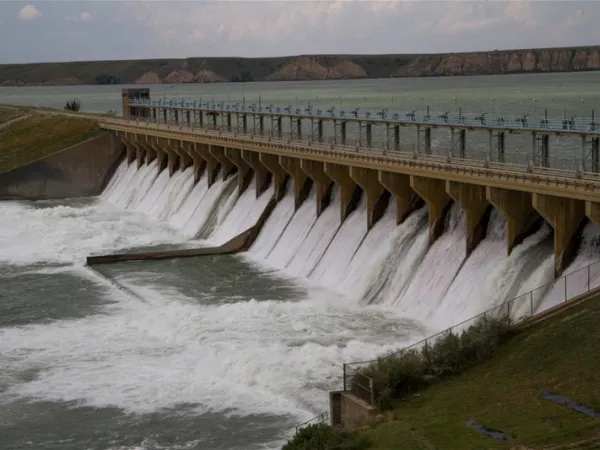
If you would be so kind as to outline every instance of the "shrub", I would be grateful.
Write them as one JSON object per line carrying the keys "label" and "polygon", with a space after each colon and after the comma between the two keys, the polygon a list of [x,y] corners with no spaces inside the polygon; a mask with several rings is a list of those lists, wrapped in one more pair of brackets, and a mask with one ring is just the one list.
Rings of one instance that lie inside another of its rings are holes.
{"label": "shrub", "polygon": [[79,100],[70,100],[72,101],[67,101],[64,107],[64,109],[69,111],[78,112],[80,109],[81,104]]}
{"label": "shrub", "polygon": [[312,424],[300,429],[293,438],[282,447],[282,450],[365,450],[371,445],[367,438],[360,436],[355,432],[349,432],[323,424]]}
{"label": "shrub", "polygon": [[511,321],[506,317],[484,317],[459,334],[448,332],[444,333],[433,343],[428,343],[420,349],[409,349],[395,355],[379,359],[370,365],[360,370],[355,377],[361,377],[360,382],[364,385],[364,377],[372,378],[373,382],[373,388],[376,405],[382,410],[391,409],[391,399],[402,399],[417,391],[424,389],[443,378],[454,374],[458,374],[475,364],[493,356],[496,350],[509,336],[511,328]]}

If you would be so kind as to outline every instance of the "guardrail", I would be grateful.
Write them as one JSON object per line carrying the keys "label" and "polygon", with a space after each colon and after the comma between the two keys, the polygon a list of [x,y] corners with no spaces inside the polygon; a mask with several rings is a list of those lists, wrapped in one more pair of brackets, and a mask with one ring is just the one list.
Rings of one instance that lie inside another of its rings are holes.
{"label": "guardrail", "polygon": [[324,412],[312,418],[307,421],[302,423],[295,428],[296,433],[303,428],[304,428],[311,425],[320,424],[328,424],[329,420],[329,416],[327,412]]}
{"label": "guardrail", "polygon": [[291,105],[283,106],[271,104],[266,105],[253,103],[237,102],[230,103],[209,101],[187,101],[183,99],[163,99],[156,100],[133,99],[128,103],[132,106],[178,109],[223,113],[262,114],[272,116],[294,116],[308,118],[359,120],[395,124],[428,124],[434,126],[447,126],[513,130],[545,132],[549,131],[600,134],[600,122],[596,120],[594,110],[590,117],[573,116],[567,117],[565,114],[562,118],[543,116],[532,116],[528,114],[517,116],[510,116],[484,113],[463,113],[460,107],[457,112],[447,111],[431,111],[429,107],[425,107],[421,110],[415,109],[407,111],[383,109],[342,108],[313,106],[309,103],[305,105]]}
{"label": "guardrail", "polygon": [[[440,339],[451,333],[456,334],[479,322],[485,326],[486,318],[509,317],[515,324],[544,313],[560,304],[600,287],[600,260],[586,266],[561,277],[551,283],[544,285],[501,304],[484,312],[402,349],[388,353],[376,359],[343,364],[343,390],[348,391],[372,406],[376,406],[377,398],[377,393],[374,387],[374,380],[360,371],[371,365],[387,358],[402,358],[405,353],[412,350],[422,350],[425,354]],[[557,294],[559,300],[554,302],[543,309],[537,309],[537,305],[541,302],[546,294]]]}
{"label": "guardrail", "polygon": [[335,136],[329,137],[324,137],[322,141],[312,140],[298,140],[290,133],[273,134],[273,130],[268,130],[262,133],[240,133],[236,130],[230,130],[226,127],[188,127],[181,125],[162,124],[150,121],[115,119],[100,120],[100,125],[109,128],[119,126],[141,127],[150,130],[154,130],[175,135],[187,135],[195,137],[211,137],[217,139],[237,139],[243,144],[242,140],[250,140],[256,142],[262,142],[265,146],[277,144],[290,146],[297,150],[299,146],[308,147],[314,151],[319,151],[324,154],[357,156],[362,155],[370,158],[375,157],[382,157],[389,162],[400,161],[411,164],[415,161],[438,164],[440,166],[493,170],[498,172],[534,174],[566,179],[576,179],[599,183],[595,188],[600,188],[600,178],[600,174],[586,170],[585,161],[576,159],[548,159],[558,167],[546,167],[538,164],[530,159],[527,164],[510,162],[493,161],[488,158],[482,159],[461,158],[454,156],[449,152],[445,155],[419,153],[415,145],[396,150],[387,148],[389,143],[372,142],[368,148],[360,143],[353,146],[341,143]]}

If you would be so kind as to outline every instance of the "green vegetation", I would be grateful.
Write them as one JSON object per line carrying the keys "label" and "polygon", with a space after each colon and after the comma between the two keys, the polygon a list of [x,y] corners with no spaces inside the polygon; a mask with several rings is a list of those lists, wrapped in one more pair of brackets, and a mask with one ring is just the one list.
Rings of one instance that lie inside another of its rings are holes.
{"label": "green vegetation", "polygon": [[245,72],[242,72],[238,75],[234,75],[231,79],[232,82],[248,82],[255,81],[250,73],[243,71]]}
{"label": "green vegetation", "polygon": [[355,376],[360,385],[364,376],[373,379],[374,396],[377,406],[382,410],[389,410],[392,406],[392,399],[403,399],[440,381],[449,376],[459,374],[476,364],[492,357],[497,349],[509,336],[511,323],[506,317],[481,319],[460,334],[447,333],[422,348],[408,350],[398,357],[381,358],[369,366],[363,369]]}
{"label": "green vegetation", "polygon": [[72,101],[67,101],[64,107],[65,110],[70,111],[77,112],[80,110],[81,104],[79,100],[70,100]]}
{"label": "green vegetation", "polygon": [[[600,330],[600,294],[587,301],[537,323],[512,336],[496,349],[494,357],[469,368],[458,376],[448,376],[418,393],[391,401],[391,411],[380,415],[371,423],[354,431],[371,444],[365,448],[376,450],[407,450],[434,449],[453,450],[488,449],[541,450],[600,449],[600,432],[598,420],[539,397],[542,392],[548,390],[565,396],[600,411],[600,373],[599,366]],[[512,438],[509,442],[498,441],[480,434],[465,425],[471,419],[505,433]]]}
{"label": "green vegetation", "polygon": [[368,449],[371,443],[365,436],[361,436],[357,431],[346,431],[330,427],[323,424],[313,424],[299,430],[292,440],[283,446],[281,450],[364,450]]}
{"label": "green vegetation", "polygon": [[0,129],[0,173],[8,171],[91,138],[100,134],[101,131],[95,120],[69,117],[60,115],[36,114],[32,116],[16,122]]}
{"label": "green vegetation", "polygon": [[105,74],[102,74],[95,77],[94,78],[94,83],[92,84],[101,85],[120,84],[120,82],[119,78],[114,76]]}

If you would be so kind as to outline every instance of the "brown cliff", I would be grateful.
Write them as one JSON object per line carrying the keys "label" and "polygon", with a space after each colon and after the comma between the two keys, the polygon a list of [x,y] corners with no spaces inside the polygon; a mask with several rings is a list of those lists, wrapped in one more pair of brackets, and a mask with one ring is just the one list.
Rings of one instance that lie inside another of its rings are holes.
{"label": "brown cliff", "polygon": [[441,54],[401,55],[305,55],[289,57],[263,58],[239,58],[235,57],[82,62],[9,65],[0,65],[0,85],[18,86],[37,85],[61,85],[107,83],[139,84],[178,83],[205,83],[235,81],[280,81],[434,76],[499,74],[537,72],[558,72],[600,70],[600,46],[589,47],[515,50]]}

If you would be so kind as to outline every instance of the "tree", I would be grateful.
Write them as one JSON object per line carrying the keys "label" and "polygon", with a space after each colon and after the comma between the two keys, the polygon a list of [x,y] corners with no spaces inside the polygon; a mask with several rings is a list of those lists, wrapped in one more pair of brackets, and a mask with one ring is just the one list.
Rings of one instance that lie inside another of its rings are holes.
{"label": "tree", "polygon": [[101,75],[97,75],[94,79],[94,84],[100,85],[115,84],[119,84],[120,82],[119,78],[115,76],[106,74],[99,74]]}
{"label": "tree", "polygon": [[65,110],[70,111],[77,112],[80,110],[81,102],[78,100],[70,100],[72,101],[67,101],[64,107]]}

